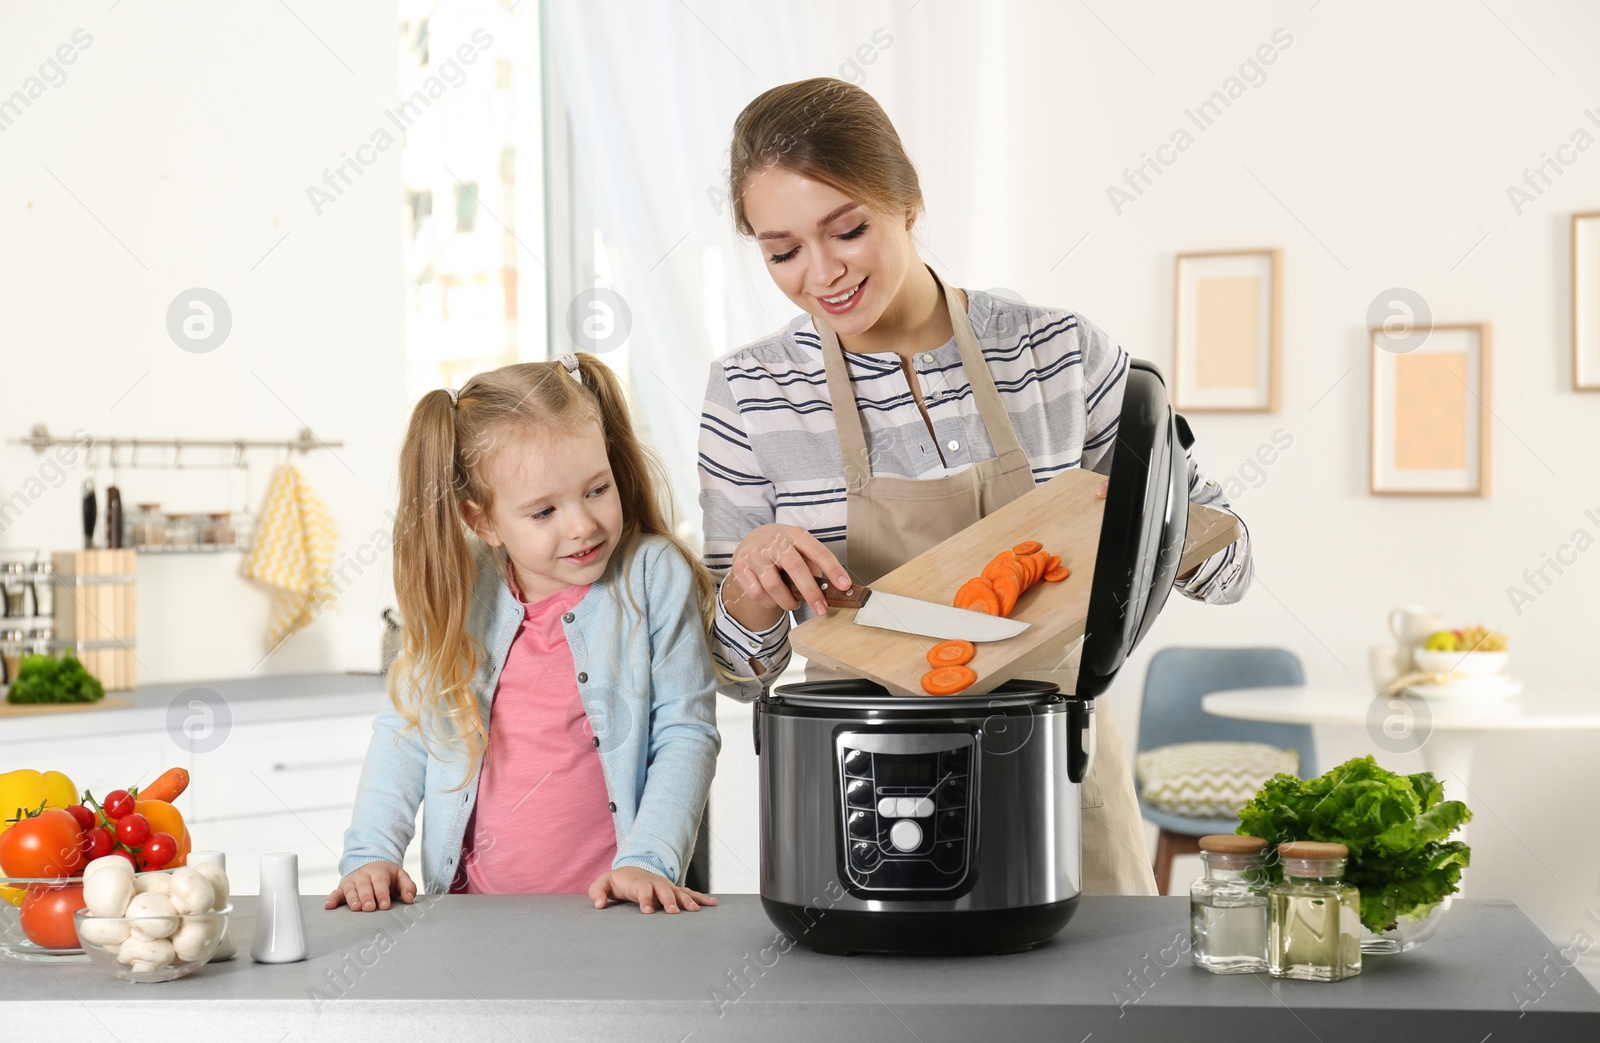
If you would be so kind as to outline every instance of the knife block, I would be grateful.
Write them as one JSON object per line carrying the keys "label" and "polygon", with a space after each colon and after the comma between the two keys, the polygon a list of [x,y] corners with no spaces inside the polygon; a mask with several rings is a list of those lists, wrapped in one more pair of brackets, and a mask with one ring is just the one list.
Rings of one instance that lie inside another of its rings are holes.
{"label": "knife block", "polygon": [[53,605],[54,650],[72,652],[107,691],[133,689],[136,685],[136,659],[133,651],[136,631],[136,552],[132,549],[101,549],[52,553],[55,586]]}

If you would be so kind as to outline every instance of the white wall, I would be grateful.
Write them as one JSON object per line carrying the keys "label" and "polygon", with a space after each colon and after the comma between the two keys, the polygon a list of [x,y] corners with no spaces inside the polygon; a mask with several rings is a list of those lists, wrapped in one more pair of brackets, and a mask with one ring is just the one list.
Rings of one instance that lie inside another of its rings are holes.
{"label": "white wall", "polygon": [[[7,394],[0,461],[0,498],[11,498],[36,476],[48,487],[0,533],[0,549],[81,547],[80,486],[86,474],[103,490],[113,480],[102,455],[98,472],[76,467],[61,481],[30,448],[9,444],[40,421],[62,436],[80,427],[98,436],[291,439],[303,425],[344,446],[294,460],[336,517],[343,577],[338,605],[264,660],[268,594],[239,575],[240,555],[140,557],[138,649],[141,682],[376,666],[388,557],[371,555],[373,536],[388,528],[397,450],[405,419],[398,149],[385,153],[317,216],[305,190],[368,138],[397,97],[398,33],[395,5],[362,1],[330,5],[215,4],[29,5],[0,14],[0,98],[20,88],[63,43],[74,56],[63,83],[48,89],[0,133],[0,377]],[[123,470],[117,476],[125,505],[153,499],[168,509],[217,510],[244,502],[239,478],[226,504],[226,471]],[[221,346],[205,355],[182,351],[167,334],[166,309],[180,292],[197,285],[218,291],[233,312],[233,331]],[[251,507],[258,510],[268,473],[281,453],[252,451]],[[71,41],[80,28],[90,41],[80,50]],[[215,455],[195,452],[186,461],[215,462]]]}

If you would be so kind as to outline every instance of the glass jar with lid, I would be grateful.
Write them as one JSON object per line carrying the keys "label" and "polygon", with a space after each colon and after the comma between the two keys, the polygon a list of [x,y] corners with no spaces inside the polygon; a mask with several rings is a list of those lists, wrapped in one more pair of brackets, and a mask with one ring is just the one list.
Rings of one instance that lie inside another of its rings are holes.
{"label": "glass jar with lid", "polygon": [[1263,860],[1268,846],[1265,840],[1249,836],[1224,834],[1201,837],[1198,843],[1205,874],[1191,886],[1191,962],[1214,973],[1253,973],[1267,970],[1268,879]]}
{"label": "glass jar with lid", "polygon": [[52,618],[54,605],[54,578],[52,561],[42,557],[33,563],[31,584],[34,615],[38,618]]}
{"label": "glass jar with lid", "polygon": [[199,528],[192,514],[186,513],[169,513],[165,515],[166,523],[166,542],[173,549],[193,549],[199,541]]}
{"label": "glass jar with lid", "polygon": [[0,631],[0,660],[3,660],[4,680],[9,684],[15,682],[21,659],[26,650],[27,632],[19,628],[8,628]]}
{"label": "glass jar with lid", "polygon": [[28,563],[20,560],[0,562],[0,583],[3,583],[4,603],[4,616],[12,618],[29,616],[28,593]]}
{"label": "glass jar with lid", "polygon": [[1284,879],[1270,889],[1268,900],[1268,970],[1273,977],[1335,982],[1361,973],[1361,949],[1360,897],[1358,889],[1342,880],[1349,851],[1344,844],[1304,841],[1278,845]]}
{"label": "glass jar with lid", "polygon": [[137,504],[134,512],[130,513],[130,545],[156,547],[165,544],[166,528],[164,519],[160,512],[160,504],[154,502]]}
{"label": "glass jar with lid", "polygon": [[222,547],[232,547],[236,543],[235,532],[231,519],[231,511],[208,513],[203,530],[202,543]]}

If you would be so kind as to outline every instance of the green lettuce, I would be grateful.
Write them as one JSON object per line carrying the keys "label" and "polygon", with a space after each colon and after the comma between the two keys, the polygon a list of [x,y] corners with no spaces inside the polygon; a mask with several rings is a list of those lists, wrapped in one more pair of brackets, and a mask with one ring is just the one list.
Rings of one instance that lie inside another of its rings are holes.
{"label": "green lettuce", "polygon": [[[1303,780],[1289,774],[1276,774],[1240,812],[1239,834],[1261,837],[1273,845],[1294,840],[1338,842],[1350,849],[1344,879],[1360,890],[1362,924],[1375,933],[1394,927],[1398,916],[1421,915],[1458,889],[1461,871],[1471,863],[1468,844],[1446,839],[1472,816],[1463,802],[1443,800],[1443,785],[1427,772],[1401,776],[1379,766],[1371,756],[1352,759],[1315,779]],[[1273,857],[1268,868],[1274,880],[1281,879],[1281,868]]]}

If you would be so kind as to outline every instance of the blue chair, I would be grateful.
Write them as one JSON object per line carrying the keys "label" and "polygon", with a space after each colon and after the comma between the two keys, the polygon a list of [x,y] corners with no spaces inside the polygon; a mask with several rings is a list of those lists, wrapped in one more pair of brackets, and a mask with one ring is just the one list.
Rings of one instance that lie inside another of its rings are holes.
{"label": "blue chair", "polygon": [[[1317,774],[1312,728],[1308,725],[1255,722],[1216,716],[1202,711],[1201,697],[1215,691],[1241,688],[1304,685],[1304,676],[1299,658],[1288,650],[1275,648],[1165,648],[1152,657],[1145,680],[1137,746],[1138,752],[1184,742],[1256,742],[1299,751],[1299,775],[1305,779]],[[1173,858],[1199,852],[1198,837],[1237,830],[1238,817],[1214,819],[1192,818],[1157,810],[1145,801],[1140,787],[1139,799],[1142,815],[1160,828],[1154,870],[1159,893],[1167,894]]]}

